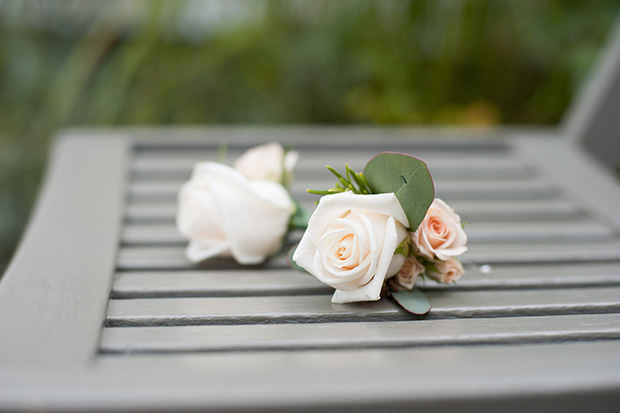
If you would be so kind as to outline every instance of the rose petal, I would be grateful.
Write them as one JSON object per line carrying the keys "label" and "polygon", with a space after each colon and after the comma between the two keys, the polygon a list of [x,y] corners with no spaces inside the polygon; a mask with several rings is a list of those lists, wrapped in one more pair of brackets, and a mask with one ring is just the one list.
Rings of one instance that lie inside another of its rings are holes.
{"label": "rose petal", "polygon": [[229,241],[232,254],[240,264],[256,264],[263,261],[280,247],[288,226],[288,221],[292,207],[292,202],[286,190],[280,185],[274,182],[266,181],[250,181],[236,171],[223,165],[212,164],[208,166],[211,170],[209,177],[209,186],[215,197],[215,202],[221,221],[221,225]]}
{"label": "rose petal", "polygon": [[332,303],[345,303],[363,301],[376,301],[380,299],[380,293],[393,257],[395,250],[404,237],[400,240],[396,227],[394,218],[390,216],[387,220],[385,227],[383,247],[380,252],[379,261],[373,278],[365,285],[353,290],[336,290],[332,298]]}

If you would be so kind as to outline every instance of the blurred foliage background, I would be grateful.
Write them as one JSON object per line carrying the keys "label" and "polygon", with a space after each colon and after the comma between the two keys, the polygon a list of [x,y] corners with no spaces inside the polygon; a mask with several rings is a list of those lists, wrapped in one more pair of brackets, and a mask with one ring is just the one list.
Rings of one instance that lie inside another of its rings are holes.
{"label": "blurred foliage background", "polygon": [[226,123],[425,124],[493,125],[498,124],[556,124],[591,66],[620,8],[618,0],[551,1],[547,0],[420,0],[346,1],[308,0],[286,1],[236,0],[139,1],[103,0],[92,1],[70,0],[30,1],[0,0],[0,273],[3,272],[28,217],[42,174],[51,138],[57,129],[73,125],[200,124]]}

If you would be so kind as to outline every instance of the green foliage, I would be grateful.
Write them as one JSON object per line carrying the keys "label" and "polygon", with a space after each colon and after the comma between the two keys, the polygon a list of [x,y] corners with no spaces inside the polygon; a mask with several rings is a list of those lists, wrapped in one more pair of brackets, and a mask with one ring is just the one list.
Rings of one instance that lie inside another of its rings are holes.
{"label": "green foliage", "polygon": [[[229,123],[416,124],[547,124],[557,122],[587,71],[620,7],[616,0],[568,1],[483,0],[479,1],[333,1],[329,0],[221,2],[96,0],[87,2],[57,0],[50,2],[28,0],[0,3],[0,193],[0,271],[8,258],[28,216],[48,149],[48,140],[58,128],[74,125],[193,124]],[[239,9],[223,17],[216,14],[230,2]],[[203,23],[195,18],[204,14],[215,16]]]}
{"label": "green foliage", "polygon": [[369,161],[363,171],[372,193],[391,193],[395,194],[409,221],[409,231],[414,232],[423,220],[428,209],[434,198],[434,187],[432,178],[425,163],[419,159],[406,154],[383,152]]}
{"label": "green foliage", "polygon": [[300,229],[304,230],[307,228],[312,212],[305,209],[295,200],[295,211],[292,215],[290,219],[289,226],[290,229]]}
{"label": "green foliage", "polygon": [[421,290],[415,288],[412,290],[400,289],[397,291],[391,291],[391,295],[394,299],[402,308],[411,313],[417,315],[425,315],[430,311],[431,307],[430,303],[427,298]]}
{"label": "green foliage", "polygon": [[337,181],[334,187],[327,190],[318,190],[308,189],[307,192],[321,196],[339,193],[349,191],[355,194],[369,194],[373,193],[370,189],[367,181],[363,174],[354,171],[345,163],[345,168],[346,172],[344,176],[331,166],[326,167],[330,172],[336,176]]}

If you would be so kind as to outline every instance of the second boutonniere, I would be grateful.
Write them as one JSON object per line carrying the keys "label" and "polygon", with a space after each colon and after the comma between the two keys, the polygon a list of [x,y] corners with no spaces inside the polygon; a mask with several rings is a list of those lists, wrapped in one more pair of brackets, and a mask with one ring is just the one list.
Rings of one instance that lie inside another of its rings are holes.
{"label": "second boutonniere", "polygon": [[190,180],[183,185],[178,193],[177,229],[189,242],[185,252],[188,259],[195,264],[216,256],[233,257],[239,264],[248,265],[259,264],[280,250],[291,223],[299,211],[298,205],[290,196],[288,188],[292,181],[294,168],[298,158],[297,151],[285,151],[280,144],[274,142],[248,149],[231,167],[219,162],[200,162],[195,165]]}
{"label": "second boutonniere", "polygon": [[378,300],[388,294],[407,310],[416,314],[424,314],[429,311],[430,305],[420,290],[415,288],[416,278],[425,276],[441,283],[452,283],[465,272],[456,257],[467,251],[467,238],[458,215],[443,201],[434,197],[434,185],[426,164],[422,160],[406,154],[383,152],[368,162],[362,173],[353,171],[347,165],[345,173],[338,173],[335,169],[327,167],[339,180],[332,189],[308,191],[322,196],[308,223],[308,227],[292,256],[295,264],[335,289],[331,302],[342,303]]}

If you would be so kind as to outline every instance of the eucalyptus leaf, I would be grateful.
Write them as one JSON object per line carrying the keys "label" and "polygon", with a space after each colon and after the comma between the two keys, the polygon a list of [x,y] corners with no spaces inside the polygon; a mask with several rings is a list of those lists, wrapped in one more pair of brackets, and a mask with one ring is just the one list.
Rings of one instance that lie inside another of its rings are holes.
{"label": "eucalyptus leaf", "polygon": [[407,154],[388,152],[382,152],[368,162],[364,170],[364,176],[372,193],[394,193],[399,201],[409,221],[409,230],[412,232],[416,230],[424,218],[434,198],[434,187],[432,178],[428,170],[426,163],[419,159]]}
{"label": "eucalyptus leaf", "polygon": [[415,288],[411,290],[402,289],[398,291],[392,291],[391,293],[393,298],[402,308],[411,313],[417,315],[425,315],[430,311],[431,307],[430,303],[422,291]]}

